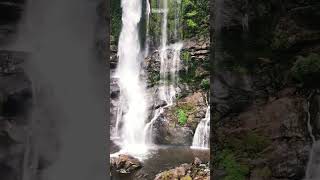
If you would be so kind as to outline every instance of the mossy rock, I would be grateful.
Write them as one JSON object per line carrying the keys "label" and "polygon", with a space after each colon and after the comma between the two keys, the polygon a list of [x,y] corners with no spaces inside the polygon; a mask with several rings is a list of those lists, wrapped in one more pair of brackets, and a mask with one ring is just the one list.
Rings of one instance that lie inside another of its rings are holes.
{"label": "mossy rock", "polygon": [[182,176],[181,180],[192,180],[192,178],[188,175],[183,177]]}
{"label": "mossy rock", "polygon": [[291,69],[291,74],[294,80],[295,80],[299,83],[301,83],[306,86],[314,86],[318,87],[320,85],[318,85],[320,77],[320,55],[318,54],[309,54],[309,55],[305,57],[299,56],[294,64]]}

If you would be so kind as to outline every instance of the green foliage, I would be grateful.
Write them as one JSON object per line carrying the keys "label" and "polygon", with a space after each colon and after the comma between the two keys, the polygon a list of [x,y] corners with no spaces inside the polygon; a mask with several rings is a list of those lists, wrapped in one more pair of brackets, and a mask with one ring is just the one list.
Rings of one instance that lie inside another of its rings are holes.
{"label": "green foliage", "polygon": [[116,43],[117,42],[119,37],[122,25],[121,17],[122,15],[121,5],[121,1],[119,0],[111,0],[111,19],[111,34],[115,39]]}
{"label": "green foliage", "polygon": [[204,79],[202,80],[200,85],[202,89],[207,90],[211,89],[210,88],[210,84],[209,79]]}
{"label": "green foliage", "polygon": [[291,72],[294,78],[300,82],[304,83],[306,81],[311,80],[320,76],[320,55],[316,54],[311,54],[306,57],[299,56],[297,60],[294,64],[292,68],[291,67]]}
{"label": "green foliage", "polygon": [[182,0],[182,16],[183,32],[183,36],[184,38],[188,38],[197,36],[201,35],[205,35],[209,33],[209,1],[207,0]]}
{"label": "green foliage", "polygon": [[268,147],[271,142],[270,143],[270,139],[266,138],[265,136],[259,135],[253,132],[249,132],[242,137],[230,137],[226,139],[226,145],[228,149],[231,149],[238,154],[242,156],[244,156],[254,158],[260,155],[258,154],[263,151],[266,147]]}
{"label": "green foliage", "polygon": [[226,177],[225,175],[224,180],[245,180],[249,172],[249,168],[247,165],[241,164],[238,162],[236,160],[235,154],[228,150],[224,150],[220,153],[222,154],[218,154],[218,161],[219,167],[223,168],[226,172]]}
{"label": "green foliage", "polygon": [[191,56],[189,51],[183,51],[181,54],[181,59],[186,62],[189,62],[191,60]]}
{"label": "green foliage", "polygon": [[187,115],[186,112],[182,109],[178,109],[177,111],[178,121],[180,125],[185,125],[187,121],[188,117],[187,119]]}
{"label": "green foliage", "polygon": [[159,37],[161,37],[161,27],[162,21],[161,23],[162,17],[155,13],[152,13],[150,17],[150,22],[149,27],[150,37],[152,38],[151,41],[154,42],[158,42],[160,41]]}
{"label": "green foliage", "polygon": [[244,137],[243,141],[243,145],[245,149],[245,151],[249,154],[257,154],[264,150],[270,143],[270,140],[263,136],[259,135],[255,133],[249,133]]}
{"label": "green foliage", "polygon": [[197,24],[191,19],[187,19],[187,21],[186,21],[189,28],[193,29],[197,27]]}
{"label": "green foliage", "polygon": [[195,108],[193,104],[187,103],[183,103],[185,104],[180,104],[176,107],[175,112],[177,116],[178,122],[182,126],[186,124],[188,119],[188,114],[194,113],[193,112]]}
{"label": "green foliage", "polygon": [[[266,148],[270,145],[271,141],[267,137],[258,134],[254,132],[248,132],[242,136],[231,136],[226,137],[224,146],[222,151],[218,153],[217,158],[218,166],[226,171],[226,175],[224,180],[245,180],[247,175],[249,174],[250,167],[242,162],[241,159],[254,159],[258,158],[260,153]],[[266,167],[258,170],[259,177],[269,177],[271,174],[270,168]]]}
{"label": "green foliage", "polygon": [[191,55],[189,51],[182,51],[181,53],[181,57],[180,57],[187,68],[186,71],[181,73],[179,77],[180,79],[179,78],[180,83],[186,83],[190,85],[195,85],[193,86],[199,85],[202,79],[197,79],[196,74],[196,70],[198,66],[200,66],[199,62],[197,61],[192,60]]}
{"label": "green foliage", "polygon": [[151,87],[155,85],[159,84],[160,79],[160,75],[159,72],[151,72],[149,76],[148,75],[149,79],[149,83],[148,83]]}

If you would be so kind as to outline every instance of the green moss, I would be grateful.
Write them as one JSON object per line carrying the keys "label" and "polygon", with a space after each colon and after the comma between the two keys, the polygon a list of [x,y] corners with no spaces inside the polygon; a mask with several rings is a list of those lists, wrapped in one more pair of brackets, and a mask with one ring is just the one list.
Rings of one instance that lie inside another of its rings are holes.
{"label": "green moss", "polygon": [[188,175],[183,177],[182,176],[181,180],[192,180],[192,178]]}
{"label": "green moss", "polygon": [[291,69],[291,73],[294,79],[302,83],[320,77],[320,55],[316,54],[311,54],[306,57],[299,56]]}
{"label": "green moss", "polygon": [[191,56],[189,51],[183,51],[181,54],[181,59],[185,62],[189,62],[191,60]]}
{"label": "green moss", "polygon": [[209,5],[209,1],[207,0],[182,0],[182,19],[183,33],[183,37],[186,38],[194,37],[204,35],[209,33]]}
{"label": "green moss", "polygon": [[178,109],[177,112],[178,119],[178,123],[181,125],[185,125],[187,121],[188,118],[186,112],[182,109]]}
{"label": "green moss", "polygon": [[161,175],[161,179],[165,180],[169,180],[173,178],[171,177],[173,177],[171,172],[169,171],[164,171]]}
{"label": "green moss", "polygon": [[115,39],[116,43],[117,42],[119,37],[122,25],[122,21],[121,18],[122,14],[121,5],[121,1],[117,0],[112,0],[111,3],[111,10],[112,8],[111,17],[111,34]]}
{"label": "green moss", "polygon": [[267,137],[257,134],[253,132],[250,132],[241,137],[237,136],[238,137],[228,137],[225,142],[226,142],[225,146],[229,149],[233,150],[240,156],[252,158],[255,158],[259,156],[259,152],[260,154],[264,149],[270,145],[271,141]]}
{"label": "green moss", "polygon": [[[243,159],[255,159],[259,157],[261,152],[270,145],[271,142],[270,139],[262,135],[258,134],[254,132],[248,132],[242,135],[232,136],[226,136],[225,143],[223,146],[222,150],[218,152],[216,160],[219,168],[223,168],[226,173],[224,180],[245,180],[248,174],[250,169],[249,164],[246,163],[240,160]],[[258,171],[259,177],[269,177],[271,173],[270,169],[266,167]]]}
{"label": "green moss", "polygon": [[188,103],[184,103],[186,104],[182,104],[178,105],[175,109],[175,113],[177,117],[179,125],[183,126],[184,125],[187,123],[188,117],[189,115],[193,113],[195,108],[192,104]]}
{"label": "green moss", "polygon": [[159,84],[160,79],[160,75],[159,72],[152,72],[154,73],[150,73],[149,78],[149,84],[152,86]]}
{"label": "green moss", "polygon": [[236,159],[236,157],[234,153],[231,153],[233,152],[229,150],[225,150],[218,154],[218,161],[219,167],[224,169],[226,173],[226,175],[224,178],[224,180],[245,180],[249,172],[249,167],[248,165],[239,163]]}
{"label": "green moss", "polygon": [[204,79],[202,80],[200,85],[202,89],[207,90],[211,89],[210,88],[210,84],[209,79]]}
{"label": "green moss", "polygon": [[264,150],[267,146],[271,143],[269,139],[263,136],[259,135],[255,133],[249,133],[244,137],[243,142],[243,146],[245,147],[245,151],[250,154],[257,154]]}
{"label": "green moss", "polygon": [[199,87],[200,83],[202,79],[202,78],[200,79],[196,77],[196,73],[197,67],[201,65],[199,62],[195,61],[191,58],[191,55],[189,51],[182,51],[181,56],[182,61],[187,68],[185,71],[180,74],[179,79],[180,83],[186,83],[190,85],[195,87]]}

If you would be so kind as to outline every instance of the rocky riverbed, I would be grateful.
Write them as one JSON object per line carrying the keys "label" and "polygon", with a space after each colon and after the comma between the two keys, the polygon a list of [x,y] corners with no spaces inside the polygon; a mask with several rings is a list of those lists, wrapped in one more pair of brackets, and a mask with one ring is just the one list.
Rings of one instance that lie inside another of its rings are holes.
{"label": "rocky riverbed", "polygon": [[131,156],[122,154],[113,155],[111,158],[111,176],[113,180],[128,180],[132,179],[147,180],[153,179],[158,180],[168,180],[176,178],[191,178],[201,180],[209,180],[210,176],[209,165],[209,150],[199,150],[191,149],[187,147],[179,146],[159,146],[149,152],[151,153],[145,158],[140,160]]}

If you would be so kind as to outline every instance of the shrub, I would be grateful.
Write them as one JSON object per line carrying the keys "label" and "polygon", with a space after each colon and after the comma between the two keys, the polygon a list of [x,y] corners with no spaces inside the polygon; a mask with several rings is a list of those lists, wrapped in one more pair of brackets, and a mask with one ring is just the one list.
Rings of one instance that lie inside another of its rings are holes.
{"label": "shrub", "polygon": [[249,133],[244,137],[243,142],[243,146],[245,147],[245,151],[249,154],[254,155],[256,155],[262,151],[270,144],[270,140],[263,136],[259,135],[255,133]]}
{"label": "shrub", "polygon": [[240,163],[236,161],[235,155],[230,151],[228,150],[224,150],[218,156],[219,166],[223,168],[226,172],[226,177],[225,175],[224,180],[245,180],[247,175],[249,172],[249,168],[247,165],[241,164]]}
{"label": "shrub", "polygon": [[316,54],[311,54],[306,57],[299,56],[291,69],[291,71],[293,78],[301,83],[309,83],[310,80],[311,82],[315,79],[316,79],[320,77],[320,55]]}
{"label": "shrub", "polygon": [[208,79],[204,79],[202,80],[200,85],[202,89],[207,90],[211,89],[210,88],[210,83]]}
{"label": "shrub", "polygon": [[256,158],[259,154],[261,152],[267,147],[270,145],[270,139],[267,138],[267,137],[257,134],[253,132],[249,132],[242,137],[234,137],[232,136],[227,138],[226,140],[226,144],[227,148],[232,150],[238,155],[247,157]]}
{"label": "shrub", "polygon": [[186,112],[182,109],[178,109],[177,112],[178,117],[178,121],[180,125],[185,125],[187,121],[187,116]]}
{"label": "shrub", "polygon": [[209,21],[209,1],[207,0],[182,0],[182,16],[183,32],[183,36],[184,38],[188,38],[203,35],[205,35],[209,33],[209,27],[208,29]]}
{"label": "shrub", "polygon": [[191,56],[189,51],[183,51],[181,54],[181,59],[186,62],[189,62],[191,60]]}
{"label": "shrub", "polygon": [[122,19],[121,21],[122,12],[121,5],[121,1],[117,0],[112,0],[111,3],[111,8],[113,9],[111,13],[111,35],[115,38],[115,42],[117,42],[119,37],[122,25]]}

